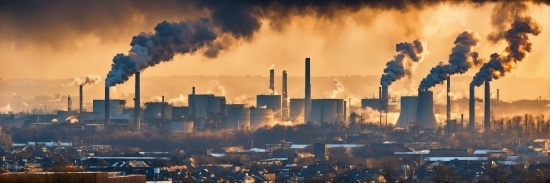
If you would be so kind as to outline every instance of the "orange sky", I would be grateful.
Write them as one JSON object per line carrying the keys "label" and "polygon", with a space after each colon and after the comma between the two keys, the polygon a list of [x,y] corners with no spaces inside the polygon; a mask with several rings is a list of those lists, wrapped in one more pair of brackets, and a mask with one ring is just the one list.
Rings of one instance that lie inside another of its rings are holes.
{"label": "orange sky", "polygon": [[[286,69],[291,76],[303,75],[303,63],[305,56],[312,59],[312,76],[349,75],[381,75],[386,62],[390,60],[395,53],[395,43],[420,39],[427,41],[430,55],[424,62],[420,63],[413,77],[418,81],[428,73],[429,69],[441,61],[446,62],[456,36],[464,30],[475,30],[482,38],[481,44],[476,50],[486,59],[491,53],[502,51],[506,44],[502,43],[496,45],[491,44],[485,39],[492,29],[490,22],[493,4],[486,4],[479,7],[468,5],[444,5],[428,8],[420,12],[401,13],[396,11],[385,11],[365,9],[358,12],[330,20],[311,17],[293,17],[282,30],[274,30],[269,25],[269,20],[262,20],[262,27],[252,40],[243,41],[220,54],[217,59],[209,59],[200,54],[176,56],[172,62],[160,64],[145,71],[141,76],[196,75],[268,75],[266,71],[272,63],[276,70]],[[28,41],[24,38],[11,37],[0,42],[0,78],[4,79],[32,78],[63,79],[90,74],[97,74],[104,78],[110,68],[111,60],[116,53],[128,53],[131,37],[143,31],[151,32],[155,24],[165,19],[171,21],[181,21],[182,17],[177,16],[167,17],[145,17],[135,16],[128,21],[134,25],[121,27],[109,26],[104,29],[117,29],[115,35],[80,34],[57,45],[41,44]],[[550,6],[531,6],[530,14],[542,27],[542,33],[536,37],[531,37],[534,51],[512,74],[507,76],[548,78],[546,69],[550,67],[550,63],[545,61],[550,59],[549,34],[550,20]],[[475,71],[469,71],[467,75],[473,75]],[[71,32],[57,32],[62,35]]]}

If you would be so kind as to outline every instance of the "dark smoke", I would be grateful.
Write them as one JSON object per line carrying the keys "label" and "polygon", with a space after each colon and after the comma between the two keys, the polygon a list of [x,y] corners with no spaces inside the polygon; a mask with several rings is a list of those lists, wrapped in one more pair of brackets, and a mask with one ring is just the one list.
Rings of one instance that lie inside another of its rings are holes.
{"label": "dark smoke", "polygon": [[431,69],[429,74],[422,80],[419,86],[419,90],[427,90],[437,84],[441,84],[451,75],[458,74],[462,74],[468,71],[472,67],[476,66],[480,66],[483,62],[478,58],[478,53],[473,51],[474,47],[478,45],[480,38],[476,32],[472,31],[464,31],[458,36],[454,42],[455,46],[449,56],[449,63],[445,64],[441,62],[436,66]]}
{"label": "dark smoke", "polygon": [[396,49],[397,55],[394,56],[394,60],[392,60],[386,63],[386,68],[384,69],[384,73],[381,78],[381,86],[389,86],[393,82],[402,78],[406,76],[410,78],[412,74],[412,70],[411,68],[413,62],[420,62],[427,57],[429,53],[427,49],[427,45],[424,41],[416,40],[411,43],[407,43],[407,42],[396,44]]}
{"label": "dark smoke", "polygon": [[[147,33],[142,33],[138,36],[134,36],[130,45],[133,47],[128,55],[118,54],[114,57],[111,71],[107,74],[106,86],[112,86],[125,82],[136,72],[142,71],[148,67],[156,65],[163,61],[169,61],[178,53],[182,54],[189,53],[193,53],[204,47],[208,47],[208,50],[216,49],[214,41],[217,37],[209,20],[204,18],[197,21],[191,21],[176,23],[169,23],[165,21],[158,24],[155,28],[155,33],[151,34]],[[209,57],[215,57],[216,51],[208,51],[204,53]]]}
{"label": "dark smoke", "polygon": [[[503,39],[509,44],[501,54],[493,53],[489,61],[483,65],[473,78],[471,83],[471,87],[475,86],[479,86],[494,79],[502,77],[516,67],[518,63],[524,60],[532,50],[532,44],[529,39],[528,35],[530,34],[536,36],[541,32],[541,28],[531,17],[523,15],[527,10],[521,2],[515,2],[516,6],[509,6],[507,5],[497,6],[496,12],[515,12],[508,14],[503,14],[503,16],[511,16],[503,19],[508,20],[513,20],[509,29],[503,33],[494,34],[488,38],[492,41],[497,42]],[[518,10],[514,8],[518,6]]]}

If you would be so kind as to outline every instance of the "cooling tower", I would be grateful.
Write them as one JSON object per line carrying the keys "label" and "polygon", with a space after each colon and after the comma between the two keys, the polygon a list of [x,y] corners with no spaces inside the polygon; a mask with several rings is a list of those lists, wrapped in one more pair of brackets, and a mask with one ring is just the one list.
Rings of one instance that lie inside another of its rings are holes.
{"label": "cooling tower", "polygon": [[282,75],[283,79],[282,77],[282,118],[286,120],[287,119],[289,118],[289,110],[288,101],[287,84],[287,73],[284,69]]}
{"label": "cooling tower", "polygon": [[433,92],[431,91],[419,91],[418,99],[417,116],[417,123],[425,128],[429,128],[433,129],[438,127],[437,123],[433,109]]}
{"label": "cooling tower", "polygon": [[475,98],[474,87],[472,86],[470,86],[470,90],[469,107],[469,120],[468,129],[472,132],[476,131],[475,130]]}
{"label": "cooling tower", "polygon": [[140,102],[140,72],[136,72],[135,75],[135,89],[134,108],[134,125],[136,125],[136,130],[139,131],[140,131],[140,109],[141,111]]}
{"label": "cooling tower", "polygon": [[290,119],[293,121],[297,121],[300,116],[304,114],[304,99],[290,99],[290,112],[289,110]]}
{"label": "cooling tower", "polygon": [[416,123],[416,116],[418,105],[418,97],[416,96],[402,96],[401,99],[401,107],[400,105],[401,110],[396,126],[398,127],[405,128],[408,126],[407,125]]}
{"label": "cooling tower", "polygon": [[272,92],[272,94],[275,94],[274,83],[274,69],[270,69],[270,83],[269,88]]}
{"label": "cooling tower", "polygon": [[380,110],[383,111],[388,112],[389,95],[388,92],[388,86],[382,86],[381,91],[382,97],[381,95],[380,101],[381,103],[380,108],[381,106]]}
{"label": "cooling tower", "polygon": [[106,87],[105,90],[105,108],[104,106],[105,112],[104,110],[105,115],[104,120],[105,118],[105,124],[104,124],[105,126],[110,125],[110,114],[109,110],[110,98],[110,94],[109,87]]}
{"label": "cooling tower", "polygon": [[490,101],[490,84],[489,82],[485,82],[485,88],[484,95],[485,93],[484,104],[485,104],[484,111],[484,129],[487,133],[491,128],[491,120]]}
{"label": "cooling tower", "polygon": [[305,89],[304,108],[304,123],[307,123],[309,120],[309,114],[311,110],[311,92],[310,73],[310,58],[306,58],[305,61]]}

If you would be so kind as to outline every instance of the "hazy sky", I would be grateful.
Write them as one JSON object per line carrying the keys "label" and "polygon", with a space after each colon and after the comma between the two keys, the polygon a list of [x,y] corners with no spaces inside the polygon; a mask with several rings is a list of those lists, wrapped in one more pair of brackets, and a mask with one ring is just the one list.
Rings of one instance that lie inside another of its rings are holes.
{"label": "hazy sky", "polygon": [[[196,75],[268,75],[268,69],[271,64],[275,64],[275,69],[288,71],[291,76],[303,75],[305,56],[312,59],[312,76],[349,75],[381,75],[386,62],[393,58],[396,43],[421,39],[428,43],[429,57],[419,65],[412,77],[418,80],[426,75],[431,67],[442,61],[446,62],[456,36],[466,30],[475,30],[482,39],[477,49],[481,57],[488,58],[491,53],[501,53],[506,43],[492,44],[485,38],[493,29],[491,22],[493,4],[474,5],[466,4],[442,4],[426,6],[420,10],[413,8],[403,11],[380,8],[374,9],[367,7],[352,11],[346,10],[336,11],[328,16],[321,16],[317,13],[295,13],[285,17],[277,17],[259,16],[261,24],[258,31],[252,36],[245,39],[241,39],[224,50],[215,58],[206,58],[201,51],[191,55],[178,55],[170,62],[166,62],[145,70],[141,76]],[[2,79],[34,78],[55,79],[63,79],[90,74],[95,74],[105,77],[111,68],[113,56],[118,53],[128,54],[131,38],[141,32],[152,32],[155,25],[164,20],[175,22],[209,16],[209,9],[197,9],[169,1],[161,5],[148,3],[129,5],[123,2],[104,4],[98,3],[65,3],[67,7],[54,7],[45,2],[26,7],[23,3],[13,5],[0,3],[0,75]],[[531,36],[534,52],[507,77],[539,77],[548,78],[550,43],[550,5],[530,5],[529,14],[542,26],[542,33],[535,37]],[[470,70],[467,74],[472,76],[475,71]]]}

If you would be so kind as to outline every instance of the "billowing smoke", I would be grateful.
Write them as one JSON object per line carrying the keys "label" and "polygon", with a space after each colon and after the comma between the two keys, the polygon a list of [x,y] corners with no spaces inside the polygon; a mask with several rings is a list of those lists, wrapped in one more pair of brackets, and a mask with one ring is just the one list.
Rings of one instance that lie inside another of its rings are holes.
{"label": "billowing smoke", "polygon": [[343,84],[335,78],[333,78],[334,83],[334,87],[335,87],[330,97],[331,98],[333,99],[337,97],[338,94],[344,91],[344,89],[345,89]]}
{"label": "billowing smoke", "polygon": [[452,75],[457,74],[462,74],[466,72],[473,67],[479,67],[484,62],[478,58],[478,53],[473,51],[478,44],[480,40],[480,38],[476,32],[469,30],[470,31],[465,31],[458,35],[454,42],[455,46],[453,47],[449,56],[449,63],[445,64],[441,62],[436,66],[431,69],[429,74],[420,82],[419,90],[427,90],[437,84],[443,83],[446,79]]}
{"label": "billowing smoke", "polygon": [[394,60],[392,60],[386,63],[386,68],[384,69],[384,73],[381,78],[381,86],[387,86],[391,85],[391,83],[404,77],[410,78],[412,74],[414,65],[412,64],[421,62],[429,56],[429,52],[427,49],[427,43],[421,40],[416,40],[411,43],[405,42],[396,44],[396,49],[397,55],[394,56]]}
{"label": "billowing smoke", "polygon": [[[530,17],[522,14],[527,11],[526,5],[519,1],[512,3],[502,3],[495,8],[494,14],[498,14],[503,17],[493,21],[493,24],[502,23],[502,25],[497,27],[496,32],[491,34],[489,37],[489,41],[497,42],[504,40],[509,44],[501,54],[495,53],[491,54],[489,61],[483,65],[473,79],[470,85],[471,87],[483,85],[482,84],[504,76],[513,69],[517,67],[518,62],[524,60],[532,50],[532,44],[529,39],[528,35],[530,34],[536,36],[541,32],[541,27]],[[506,31],[502,31],[502,27],[511,22],[511,26]]]}
{"label": "billowing smoke", "polygon": [[186,96],[182,94],[181,93],[178,97],[168,100],[168,103],[175,105],[180,105],[182,106],[187,105],[188,100],[187,96]]}
{"label": "billowing smoke", "polygon": [[12,112],[12,109],[10,103],[6,103],[8,104],[2,107],[0,107],[0,113],[7,113]]}
{"label": "billowing smoke", "polygon": [[78,118],[74,116],[68,116],[65,120],[65,121],[70,123],[73,124],[78,122]]}
{"label": "billowing smoke", "polygon": [[86,76],[81,78],[77,77],[75,77],[73,81],[69,83],[64,84],[63,86],[67,87],[68,86],[75,86],[91,84],[96,84],[100,82],[101,81],[101,77],[97,75],[93,74],[90,74]]}
{"label": "billowing smoke", "polygon": [[160,63],[170,61],[177,54],[195,53],[203,48],[208,48],[204,53],[207,57],[216,57],[218,52],[222,47],[213,41],[219,36],[215,32],[214,28],[209,19],[204,18],[194,21],[188,21],[176,23],[171,23],[164,21],[158,24],[155,28],[155,33],[142,33],[133,37],[130,44],[132,47],[128,55],[118,54],[114,57],[112,67],[107,75],[106,82],[106,86],[108,87],[125,82],[135,73]]}
{"label": "billowing smoke", "polygon": [[220,96],[224,96],[226,95],[226,91],[224,87],[220,85],[218,81],[216,80],[212,80],[211,83],[215,85],[214,86]]}

